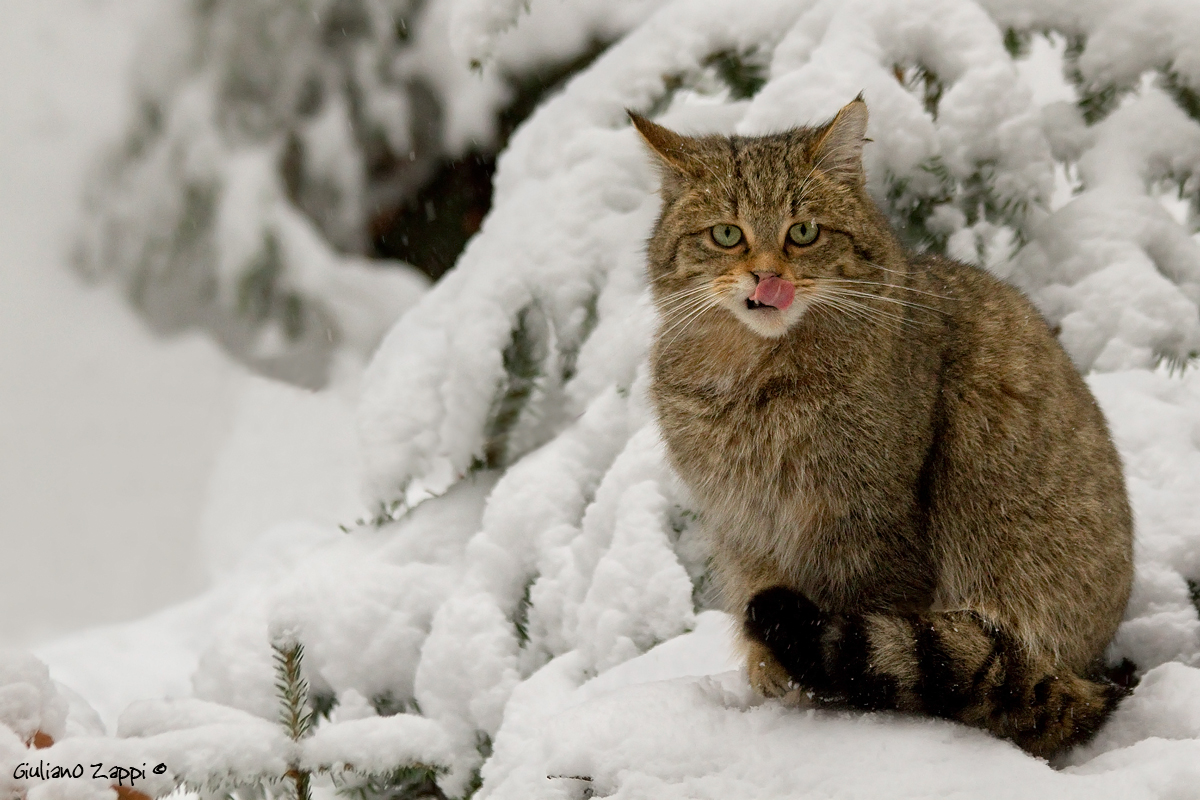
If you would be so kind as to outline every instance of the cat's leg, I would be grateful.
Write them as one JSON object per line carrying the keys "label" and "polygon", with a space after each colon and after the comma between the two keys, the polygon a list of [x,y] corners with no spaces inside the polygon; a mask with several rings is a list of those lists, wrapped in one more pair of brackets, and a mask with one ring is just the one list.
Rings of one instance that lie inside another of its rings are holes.
{"label": "cat's leg", "polygon": [[797,686],[786,668],[782,666],[770,649],[762,642],[745,637],[742,642],[748,677],[751,687],[760,694],[767,697],[782,697]]}
{"label": "cat's leg", "polygon": [[[774,560],[751,558],[746,548],[729,547],[725,539],[719,539],[714,543],[713,576],[720,588],[723,607],[736,617],[745,608],[750,599],[763,590],[786,583],[786,579]],[[756,692],[765,697],[783,697],[796,687],[791,677],[768,647],[742,630],[736,640],[736,645],[744,661],[749,683]]]}
{"label": "cat's leg", "polygon": [[905,615],[824,613],[798,592],[778,586],[759,593],[749,602],[744,624],[745,635],[767,647],[795,681],[825,700],[867,709],[898,709],[925,713],[981,727],[1010,740],[1034,755],[1046,757],[1091,738],[1126,692],[1111,683],[1090,680],[1067,670],[1057,669],[1049,657],[1032,652],[978,614],[966,610]]}

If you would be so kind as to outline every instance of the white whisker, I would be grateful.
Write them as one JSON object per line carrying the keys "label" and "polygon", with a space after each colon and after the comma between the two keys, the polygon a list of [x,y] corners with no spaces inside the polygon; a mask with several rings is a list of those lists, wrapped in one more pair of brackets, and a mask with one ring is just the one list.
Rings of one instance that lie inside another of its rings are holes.
{"label": "white whisker", "polygon": [[707,290],[702,293],[697,293],[692,296],[681,301],[661,314],[661,327],[669,327],[667,323],[672,323],[680,318],[688,315],[695,309],[710,301],[713,292]]}
{"label": "white whisker", "polygon": [[889,297],[833,285],[835,281],[823,280],[817,285],[827,286],[833,291],[844,297],[852,297],[877,300],[908,308],[917,309],[937,314],[945,313],[938,309],[918,303],[902,299]]}
{"label": "white whisker", "polygon": [[851,316],[870,324],[877,325],[897,335],[902,335],[905,331],[903,323],[908,321],[878,311],[854,302],[831,296],[820,297],[820,302]]}
{"label": "white whisker", "polygon": [[708,298],[703,302],[699,303],[697,308],[689,314],[673,324],[670,330],[661,332],[658,337],[660,341],[665,338],[668,333],[673,329],[675,335],[662,346],[663,351],[668,349],[674,342],[687,328],[690,324],[700,316],[707,311],[718,307],[717,301],[712,298]]}
{"label": "white whisker", "polygon": [[[929,327],[929,323],[925,323],[920,321],[887,312],[858,301],[847,295],[844,290],[831,289],[822,291],[815,295],[819,299],[849,312],[852,308],[861,316],[865,315],[882,324],[897,323],[915,330],[915,326]],[[873,298],[876,296],[856,293],[860,296]]]}
{"label": "white whisker", "polygon": [[870,281],[855,279],[835,278],[837,279],[820,279],[824,281],[871,286],[876,286],[888,288],[892,288],[915,293],[940,299],[957,299],[955,298],[897,284],[893,284],[876,281]]}

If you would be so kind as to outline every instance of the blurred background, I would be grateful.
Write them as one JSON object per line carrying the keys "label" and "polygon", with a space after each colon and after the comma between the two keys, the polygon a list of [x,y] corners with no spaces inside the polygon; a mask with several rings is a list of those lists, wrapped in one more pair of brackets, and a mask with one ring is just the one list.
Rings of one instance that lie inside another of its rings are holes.
{"label": "blurred background", "polygon": [[27,645],[77,629],[133,618],[198,593],[268,524],[291,517],[324,523],[350,522],[359,514],[352,413],[358,373],[388,326],[452,264],[489,209],[496,155],[536,104],[662,3],[652,0],[599,4],[541,3],[499,42],[486,69],[455,55],[449,36],[451,4],[440,0],[333,0],[306,2],[191,0],[12,0],[0,7],[0,373],[0,533],[8,571],[0,586],[0,644]]}
{"label": "blurred background", "polygon": [[90,287],[70,267],[86,176],[101,147],[121,135],[131,108],[129,76],[137,41],[156,3],[151,0],[24,0],[0,5],[0,221],[0,490],[2,561],[7,565],[0,586],[0,644],[26,643],[77,627],[127,618],[195,593],[205,580],[195,552],[195,532],[207,479],[231,421],[240,370],[209,338],[196,334],[161,340],[134,315],[114,286]]}
{"label": "blurred background", "polygon": [[[663,4],[663,0],[535,1],[522,8],[519,23],[490,32],[485,14],[465,26],[454,14],[482,14],[489,4],[430,0],[11,0],[0,6],[0,434],[0,552],[9,568],[0,584],[0,644],[28,645],[91,626],[135,618],[195,595],[239,562],[250,542],[273,524],[291,520],[330,526],[362,518],[354,413],[359,375],[389,326],[453,264],[490,209],[497,154],[540,103]],[[1058,151],[1048,210],[1060,209],[1084,188],[1073,165],[1090,136],[1085,127],[1136,93],[1137,82],[1090,90],[1079,67],[1084,38],[1009,30],[1004,43]],[[894,224],[915,245],[945,250],[955,238],[930,223],[936,203],[954,199],[963,254],[995,268],[1012,254],[1005,231],[1022,230],[1024,206],[991,203],[987,192],[897,181],[887,199]],[[756,53],[723,50],[705,58],[701,78],[735,101],[755,95],[767,78]],[[945,85],[926,67],[896,65],[896,81],[934,114]],[[1170,171],[1152,194],[1181,225],[1194,213],[1193,185]],[[1195,116],[1195,94],[1169,69],[1158,88]],[[472,42],[462,31],[488,31],[487,66],[471,62]],[[1187,363],[1188,347],[1178,342],[1153,356],[1172,365]]]}

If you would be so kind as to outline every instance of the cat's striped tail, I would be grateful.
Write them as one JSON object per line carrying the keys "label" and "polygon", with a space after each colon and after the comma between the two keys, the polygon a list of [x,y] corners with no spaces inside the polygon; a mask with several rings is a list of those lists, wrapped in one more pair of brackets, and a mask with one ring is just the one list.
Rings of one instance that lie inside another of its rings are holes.
{"label": "cat's striped tail", "polygon": [[959,611],[901,615],[824,613],[800,593],[782,586],[759,592],[748,605],[744,622],[746,635],[766,646],[798,685],[813,692],[817,700],[871,710],[896,709],[928,714],[987,729],[1039,757],[1047,757],[1090,739],[1127,691],[1110,682],[1088,679],[1068,671],[1055,669],[1050,660],[1022,649],[1015,639],[973,612]]}

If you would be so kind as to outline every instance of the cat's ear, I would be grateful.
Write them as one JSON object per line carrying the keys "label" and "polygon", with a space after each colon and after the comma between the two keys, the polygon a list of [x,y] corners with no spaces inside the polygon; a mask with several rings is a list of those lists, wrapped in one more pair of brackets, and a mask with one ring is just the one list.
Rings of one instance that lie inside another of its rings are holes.
{"label": "cat's ear", "polygon": [[844,182],[856,185],[862,184],[865,178],[862,163],[862,151],[866,136],[868,117],[867,107],[861,94],[842,108],[834,118],[820,131],[811,156],[813,163],[822,171]]}
{"label": "cat's ear", "polygon": [[698,152],[695,140],[672,131],[633,112],[626,110],[633,125],[647,145],[666,167],[681,175],[694,175],[700,165],[697,158]]}

